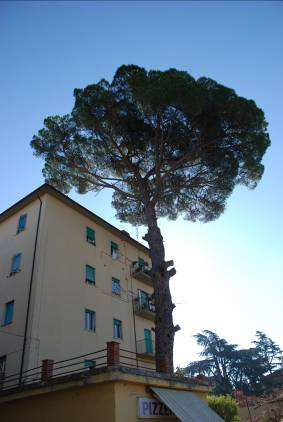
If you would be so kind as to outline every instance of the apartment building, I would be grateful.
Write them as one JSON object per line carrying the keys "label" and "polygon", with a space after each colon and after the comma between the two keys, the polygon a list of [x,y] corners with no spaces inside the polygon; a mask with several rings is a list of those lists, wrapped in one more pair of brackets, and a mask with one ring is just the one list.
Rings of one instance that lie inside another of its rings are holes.
{"label": "apartment building", "polygon": [[[113,226],[58,191],[49,185],[45,184],[0,214],[0,369],[2,376],[39,366],[43,359],[63,360],[73,356],[81,355],[105,348],[106,342],[115,340],[121,343],[120,347],[137,353],[141,362],[148,362],[154,369],[154,305],[152,300],[153,284],[148,272],[150,258],[146,247],[130,237],[128,233]],[[85,366],[96,364],[85,359]]]}

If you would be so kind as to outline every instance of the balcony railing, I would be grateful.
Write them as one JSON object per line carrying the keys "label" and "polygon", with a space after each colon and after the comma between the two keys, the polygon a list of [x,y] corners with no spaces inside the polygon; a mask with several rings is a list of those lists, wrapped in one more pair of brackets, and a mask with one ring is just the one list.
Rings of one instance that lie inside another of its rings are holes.
{"label": "balcony railing", "polygon": [[[154,343],[150,339],[137,341],[137,351],[133,351],[120,348],[120,344],[116,342],[108,342],[105,348],[85,354],[64,359],[56,362],[51,359],[44,359],[40,366],[25,370],[21,375],[19,372],[6,375],[2,372],[0,375],[0,397],[8,391],[25,388],[45,386],[49,383],[59,382],[64,380],[68,380],[70,376],[84,377],[92,376],[99,373],[106,368],[120,367],[137,368],[151,371],[155,371],[154,358]],[[146,362],[145,356],[153,358]]]}
{"label": "balcony railing", "polygon": [[134,300],[134,311],[136,315],[146,318],[152,321],[154,321],[155,317],[155,308],[154,304],[150,301],[148,301],[142,302],[139,297],[136,297]]}
{"label": "balcony railing", "polygon": [[133,265],[132,273],[135,278],[151,286],[153,286],[153,282],[152,278],[150,274],[150,271],[147,265],[142,265],[138,262],[134,262]]}
{"label": "balcony railing", "polygon": [[143,339],[137,341],[137,355],[141,356],[142,357],[153,359],[155,359],[155,344],[153,340],[151,339]]}

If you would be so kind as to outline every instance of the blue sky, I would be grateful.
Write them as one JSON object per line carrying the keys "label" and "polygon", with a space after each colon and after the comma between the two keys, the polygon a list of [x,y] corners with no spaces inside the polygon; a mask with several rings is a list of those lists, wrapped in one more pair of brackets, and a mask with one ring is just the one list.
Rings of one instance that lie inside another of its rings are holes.
{"label": "blue sky", "polygon": [[[198,350],[192,335],[203,329],[215,330],[230,341],[247,347],[257,329],[263,330],[283,347],[282,326],[283,306],[282,281],[283,275],[282,252],[283,227],[282,146],[283,121],[282,117],[283,33],[283,4],[279,2],[204,2],[38,2],[2,2],[0,4],[1,93],[0,98],[0,212],[43,183],[41,172],[42,162],[33,156],[29,143],[33,135],[42,127],[44,118],[49,115],[69,113],[73,104],[73,89],[83,87],[102,78],[110,79],[119,65],[134,63],[149,69],[166,69],[172,67],[189,71],[194,77],[207,76],[236,90],[238,94],[253,99],[266,113],[272,144],[264,159],[266,170],[260,185],[253,192],[238,187],[228,202],[226,211],[219,220],[208,224],[189,223],[180,219],[176,222],[160,221],[168,257],[174,259],[178,273],[171,281],[172,294],[177,305],[173,318],[183,329],[176,335],[175,352],[175,363],[181,365],[197,357]],[[109,191],[96,196],[89,194],[82,197],[72,192],[71,197],[118,226],[126,229],[141,240],[143,229],[136,229],[116,221]]]}

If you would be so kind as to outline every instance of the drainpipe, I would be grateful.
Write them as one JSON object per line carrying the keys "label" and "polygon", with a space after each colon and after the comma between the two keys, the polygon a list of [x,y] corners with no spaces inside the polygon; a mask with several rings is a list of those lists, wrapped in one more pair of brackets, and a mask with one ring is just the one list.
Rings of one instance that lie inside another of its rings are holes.
{"label": "drainpipe", "polygon": [[134,297],[133,284],[132,267],[132,261],[130,261],[131,268],[130,269],[131,284],[132,298],[131,302],[132,308],[133,322],[134,336],[135,342],[135,346],[136,360],[137,368],[139,365],[137,355],[137,345],[136,328],[136,322],[134,308]]}
{"label": "drainpipe", "polygon": [[25,356],[26,351],[27,339],[28,326],[30,313],[30,308],[31,300],[32,288],[34,276],[34,272],[36,256],[38,239],[39,227],[40,223],[42,206],[42,202],[40,197],[38,194],[38,198],[40,202],[37,224],[35,240],[33,255],[32,267],[31,272],[29,287],[28,298],[27,308],[24,333],[23,346],[21,360],[20,373],[19,380],[19,384],[23,383],[22,382],[23,373]]}

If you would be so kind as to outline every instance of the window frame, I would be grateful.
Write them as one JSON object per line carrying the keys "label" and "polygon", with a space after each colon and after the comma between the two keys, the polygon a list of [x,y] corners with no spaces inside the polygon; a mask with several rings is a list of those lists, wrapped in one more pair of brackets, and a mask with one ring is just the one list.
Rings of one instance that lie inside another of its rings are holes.
{"label": "window frame", "polygon": [[[90,370],[96,367],[96,361],[93,359],[85,359],[84,362],[84,366],[86,370]],[[87,362],[91,362],[93,364],[89,365],[87,364]]]}
{"label": "window frame", "polygon": [[[18,223],[17,230],[16,234],[18,234],[22,232],[26,229],[27,219],[27,213],[20,215],[19,220],[18,218]],[[22,226],[21,223],[21,219],[24,219],[24,223]]]}
{"label": "window frame", "polygon": [[[21,266],[22,254],[21,252],[14,255],[13,256],[11,261],[10,276],[14,275],[21,271]],[[15,267],[15,262],[17,258],[19,260],[17,268],[13,268]]]}
{"label": "window frame", "polygon": [[[90,309],[86,308],[85,307],[84,316],[84,329],[85,331],[95,333],[96,331],[96,312]],[[87,318],[87,315],[92,315],[92,321],[90,325],[92,325],[92,328],[89,328],[88,325],[89,322]]]}
{"label": "window frame", "polygon": [[[88,226],[86,228],[86,241],[94,246],[96,246],[96,235],[95,230]],[[93,233],[93,239],[90,235],[89,237],[89,232]]]}
{"label": "window frame", "polygon": [[[111,240],[110,249],[112,259],[113,259],[117,260],[119,257],[119,245],[115,242]],[[115,251],[116,255],[113,254]]]}
{"label": "window frame", "polygon": [[[4,313],[3,317],[2,326],[6,326],[12,324],[14,320],[14,314],[15,300],[11,300],[13,301],[6,302],[5,305]],[[10,311],[11,315],[10,316],[8,320],[9,313],[8,312],[9,306],[12,306],[12,311]]]}
{"label": "window frame", "polygon": [[[85,267],[85,282],[88,284],[95,285],[96,283],[96,271],[95,267],[90,266],[92,265],[86,264]],[[92,270],[93,270],[94,279],[93,280],[88,278],[87,273],[88,273],[87,268],[91,269]]]}
{"label": "window frame", "polygon": [[[117,296],[121,296],[121,284],[120,280],[114,277],[112,277],[112,282],[111,291],[113,295]],[[113,287],[115,283],[119,285],[119,289],[117,290],[119,290],[117,293]]]}
{"label": "window frame", "polygon": [[[123,334],[122,321],[118,319],[114,318],[113,319],[113,338],[122,340],[123,338]],[[117,327],[119,327],[119,333],[118,331],[116,336],[115,328]],[[116,324],[117,323],[119,324]]]}
{"label": "window frame", "polygon": [[6,370],[7,356],[8,355],[1,355],[0,358],[0,386],[1,384],[1,376],[5,375]]}

